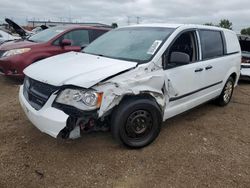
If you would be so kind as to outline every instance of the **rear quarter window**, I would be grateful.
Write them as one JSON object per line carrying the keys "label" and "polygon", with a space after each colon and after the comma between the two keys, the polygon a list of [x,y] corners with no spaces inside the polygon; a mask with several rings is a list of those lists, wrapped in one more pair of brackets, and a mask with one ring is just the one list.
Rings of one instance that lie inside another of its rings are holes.
{"label": "rear quarter window", "polygon": [[215,58],[223,55],[224,53],[223,41],[222,36],[220,31],[205,30],[201,30],[199,31],[201,43],[202,53],[203,60],[208,59]]}
{"label": "rear quarter window", "polygon": [[226,42],[226,46],[227,52],[225,53],[230,54],[240,52],[241,50],[238,38],[236,34],[237,33],[235,33],[231,31],[224,31],[224,34]]}

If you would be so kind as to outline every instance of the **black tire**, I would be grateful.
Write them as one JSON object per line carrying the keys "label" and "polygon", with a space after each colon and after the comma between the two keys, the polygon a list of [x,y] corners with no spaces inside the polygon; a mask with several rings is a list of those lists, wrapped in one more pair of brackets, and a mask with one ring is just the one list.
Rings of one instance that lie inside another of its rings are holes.
{"label": "black tire", "polygon": [[222,92],[219,97],[215,100],[216,104],[220,106],[224,106],[228,105],[231,100],[233,94],[234,88],[234,82],[235,82],[233,78],[231,77],[230,76],[226,83],[222,91]]}
{"label": "black tire", "polygon": [[148,145],[155,140],[159,133],[161,128],[162,120],[162,115],[161,110],[154,100],[150,99],[138,98],[132,98],[130,99],[126,99],[120,103],[118,107],[113,111],[111,121],[111,130],[113,137],[120,143],[122,143],[126,146],[132,148],[139,148],[144,147]]}

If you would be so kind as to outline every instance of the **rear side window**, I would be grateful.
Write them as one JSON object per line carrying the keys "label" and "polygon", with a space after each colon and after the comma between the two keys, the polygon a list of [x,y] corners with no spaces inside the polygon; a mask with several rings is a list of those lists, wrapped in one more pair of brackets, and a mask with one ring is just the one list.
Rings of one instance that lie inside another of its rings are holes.
{"label": "rear side window", "polygon": [[220,31],[201,30],[200,30],[199,32],[200,34],[201,43],[202,51],[202,55],[203,59],[209,59],[217,57],[222,56],[224,52],[223,43],[223,41],[222,36]]}

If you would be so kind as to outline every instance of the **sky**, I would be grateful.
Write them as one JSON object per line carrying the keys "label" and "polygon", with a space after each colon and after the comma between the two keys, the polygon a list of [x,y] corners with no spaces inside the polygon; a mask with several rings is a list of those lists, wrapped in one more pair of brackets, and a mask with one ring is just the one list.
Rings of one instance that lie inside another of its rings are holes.
{"label": "sky", "polygon": [[91,22],[98,22],[108,24],[115,22],[120,26],[137,23],[137,17],[139,17],[139,23],[182,23],[203,24],[209,22],[218,23],[222,19],[229,19],[233,24],[233,28],[237,33],[243,28],[250,27],[250,0],[211,0],[207,1],[197,0],[71,0],[73,1],[65,0],[0,0],[0,23],[7,17],[12,19],[21,25],[25,25],[27,19],[59,21],[62,20],[66,21]]}

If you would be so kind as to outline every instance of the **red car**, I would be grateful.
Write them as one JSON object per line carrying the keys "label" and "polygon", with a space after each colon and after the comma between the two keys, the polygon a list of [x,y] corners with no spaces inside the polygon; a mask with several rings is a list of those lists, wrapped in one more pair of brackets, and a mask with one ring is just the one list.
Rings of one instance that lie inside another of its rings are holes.
{"label": "red car", "polygon": [[71,51],[80,51],[91,42],[103,34],[110,30],[110,28],[91,27],[83,26],[58,26],[40,32],[32,36],[27,39],[4,43],[5,44],[0,45],[0,74],[3,74],[7,76],[22,78],[24,77],[23,70],[28,66],[33,63],[42,59],[50,57],[59,54]]}

